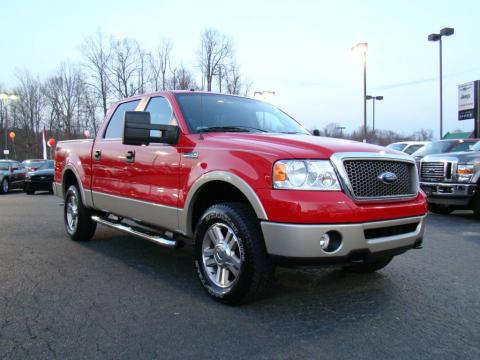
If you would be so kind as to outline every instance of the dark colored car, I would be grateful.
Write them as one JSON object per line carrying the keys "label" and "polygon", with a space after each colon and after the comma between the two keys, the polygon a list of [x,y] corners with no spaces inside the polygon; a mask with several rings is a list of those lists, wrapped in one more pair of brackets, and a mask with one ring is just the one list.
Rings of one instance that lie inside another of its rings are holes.
{"label": "dark colored car", "polygon": [[426,145],[412,154],[416,162],[417,168],[420,169],[420,161],[426,156],[430,155],[447,153],[458,152],[471,151],[471,149],[480,139],[450,139],[446,140],[442,140],[434,141]]}
{"label": "dark colored car", "polygon": [[28,170],[26,171],[34,171],[41,167],[47,160],[41,159],[27,159],[22,162],[23,166]]}
{"label": "dark colored car", "polygon": [[23,188],[26,174],[27,171],[21,163],[17,161],[13,160],[0,160],[0,194],[8,193],[9,190],[14,189]]}
{"label": "dark colored car", "polygon": [[480,139],[450,139],[448,140],[440,140],[432,142],[426,145],[422,148],[413,153],[412,155],[417,161],[421,160],[424,156],[436,154],[456,152],[470,151],[471,149]]}
{"label": "dark colored car", "polygon": [[54,176],[54,160],[49,160],[44,162],[44,164],[36,170],[28,172],[25,179],[25,185],[24,189],[27,194],[32,195],[37,191],[48,191],[53,192],[52,187],[53,180]]}

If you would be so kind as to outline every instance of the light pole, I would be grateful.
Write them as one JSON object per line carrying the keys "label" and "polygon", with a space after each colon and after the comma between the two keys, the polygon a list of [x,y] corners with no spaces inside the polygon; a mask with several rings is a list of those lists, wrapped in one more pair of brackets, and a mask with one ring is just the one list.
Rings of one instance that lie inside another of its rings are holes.
{"label": "light pole", "polygon": [[359,42],[352,47],[351,50],[363,54],[363,96],[364,124],[364,137],[363,142],[366,142],[367,134],[367,119],[366,96],[366,92],[367,84],[366,86],[367,68],[367,55],[368,43],[364,42]]}
{"label": "light pole", "polygon": [[366,100],[372,100],[373,102],[373,121],[372,128],[374,135],[375,133],[375,102],[376,100],[380,101],[383,100],[383,96],[377,96],[367,95],[366,98]]}
{"label": "light pole", "polygon": [[4,138],[3,142],[4,148],[4,154],[8,147],[8,106],[10,101],[14,101],[18,100],[18,96],[13,94],[1,93],[0,94],[0,100],[2,103],[4,109],[5,109],[4,130]]}
{"label": "light pole", "polygon": [[439,34],[435,33],[428,35],[428,41],[439,42],[439,64],[440,86],[440,139],[442,139],[443,133],[443,90],[442,67],[442,36],[450,36],[454,34],[454,28],[450,28],[446,27],[446,28],[441,29]]}

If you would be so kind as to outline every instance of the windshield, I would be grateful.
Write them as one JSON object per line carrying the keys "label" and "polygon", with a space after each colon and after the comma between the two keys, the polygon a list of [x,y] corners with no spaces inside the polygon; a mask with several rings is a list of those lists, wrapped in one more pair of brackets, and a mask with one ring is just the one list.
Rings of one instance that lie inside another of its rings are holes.
{"label": "windshield", "polygon": [[404,151],[406,153],[410,155],[412,154],[424,146],[423,144],[418,144],[416,145],[411,145],[407,147]]}
{"label": "windshield", "polygon": [[471,142],[461,142],[459,143],[454,145],[449,151],[450,152],[455,152],[472,151],[473,146],[477,143]]}
{"label": "windshield", "polygon": [[270,104],[256,100],[241,97],[213,94],[180,93],[175,95],[179,104],[190,131],[193,133],[221,131],[263,132],[274,133],[292,133],[309,134],[304,128],[293,119],[277,108]]}
{"label": "windshield", "polygon": [[425,145],[425,146],[414,153],[413,156],[424,156],[433,154],[437,154],[446,152],[451,145],[451,142],[447,141],[438,141]]}
{"label": "windshield", "polygon": [[401,151],[405,148],[406,144],[404,143],[400,143],[396,144],[391,144],[386,147],[394,150]]}
{"label": "windshield", "polygon": [[28,161],[23,161],[22,164],[27,167],[32,168],[32,167],[37,168],[41,166],[46,162],[41,160],[37,161],[30,161],[26,160]]}
{"label": "windshield", "polygon": [[480,141],[476,143],[474,143],[476,144],[472,146],[471,149],[473,151],[480,151]]}
{"label": "windshield", "polygon": [[50,160],[46,162],[42,165],[42,166],[38,168],[38,170],[53,169],[54,169],[54,161]]}
{"label": "windshield", "polygon": [[10,163],[8,162],[0,162],[0,170],[9,170]]}

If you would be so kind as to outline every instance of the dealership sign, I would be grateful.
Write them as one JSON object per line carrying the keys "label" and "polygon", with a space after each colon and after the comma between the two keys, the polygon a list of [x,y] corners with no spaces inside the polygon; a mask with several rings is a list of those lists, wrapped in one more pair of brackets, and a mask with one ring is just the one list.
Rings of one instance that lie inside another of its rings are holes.
{"label": "dealership sign", "polygon": [[478,111],[478,101],[479,103],[478,94],[478,89],[480,82],[478,81],[475,81],[467,83],[458,86],[458,119],[461,120],[473,119],[477,119]]}

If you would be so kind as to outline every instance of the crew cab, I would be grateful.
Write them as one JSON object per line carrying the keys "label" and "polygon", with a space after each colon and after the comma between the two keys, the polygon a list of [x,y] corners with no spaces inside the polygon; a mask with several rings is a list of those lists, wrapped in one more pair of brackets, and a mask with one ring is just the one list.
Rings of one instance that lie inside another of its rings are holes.
{"label": "crew cab", "polygon": [[420,183],[421,187],[427,195],[427,199],[430,211],[441,214],[448,214],[457,209],[462,209],[473,210],[476,217],[480,219],[480,194],[479,190],[480,180],[480,141],[479,141],[471,147],[469,151],[432,155],[425,156],[421,161],[420,166]]}
{"label": "crew cab", "polygon": [[206,291],[217,300],[233,304],[255,299],[266,289],[276,265],[314,265],[339,264],[348,270],[361,273],[377,271],[387,265],[394,256],[413,248],[421,248],[424,231],[424,219],[427,211],[425,195],[419,189],[417,171],[413,157],[382,147],[350,141],[313,136],[292,118],[271,104],[243,97],[192,91],[172,92],[168,91],[125,99],[115,104],[108,112],[94,140],[61,141],[56,146],[54,192],[64,199],[64,218],[66,233],[76,241],[92,239],[99,223],[171,248],[179,247],[186,241],[194,243],[195,264],[200,281]]}

